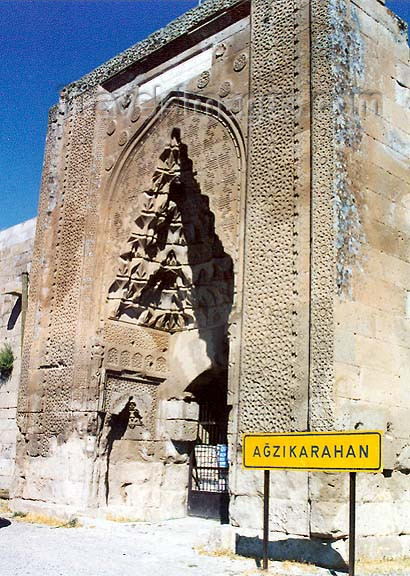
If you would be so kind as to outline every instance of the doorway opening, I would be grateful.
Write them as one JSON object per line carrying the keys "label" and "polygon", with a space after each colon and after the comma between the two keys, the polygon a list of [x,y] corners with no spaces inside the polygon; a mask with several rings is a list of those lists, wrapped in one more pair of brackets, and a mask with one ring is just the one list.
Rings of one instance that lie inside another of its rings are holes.
{"label": "doorway opening", "polygon": [[190,387],[199,406],[199,415],[196,440],[190,456],[188,495],[188,515],[206,518],[218,519],[223,523],[229,523],[229,475],[228,452],[228,420],[230,408],[227,404],[227,371],[208,371],[199,377]]}

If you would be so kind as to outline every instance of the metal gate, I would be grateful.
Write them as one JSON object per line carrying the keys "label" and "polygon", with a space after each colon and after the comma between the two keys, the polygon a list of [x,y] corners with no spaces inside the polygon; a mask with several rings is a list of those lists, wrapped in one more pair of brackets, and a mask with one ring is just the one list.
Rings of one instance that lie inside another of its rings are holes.
{"label": "metal gate", "polygon": [[226,407],[221,411],[216,409],[215,405],[203,404],[200,408],[197,441],[191,454],[190,463],[188,498],[188,515],[209,518],[218,519],[223,523],[228,522],[229,514],[228,515],[229,499],[227,442],[227,412]]}

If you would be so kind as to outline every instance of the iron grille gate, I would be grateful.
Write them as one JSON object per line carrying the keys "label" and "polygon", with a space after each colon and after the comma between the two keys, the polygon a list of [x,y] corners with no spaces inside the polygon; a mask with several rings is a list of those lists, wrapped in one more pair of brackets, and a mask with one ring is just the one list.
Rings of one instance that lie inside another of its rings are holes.
{"label": "iron grille gate", "polygon": [[214,406],[209,404],[200,406],[200,416],[198,424],[198,432],[196,444],[191,454],[190,465],[188,500],[188,515],[207,518],[220,519],[223,523],[228,521],[229,492],[228,479],[227,438],[227,429],[226,414],[216,414]]}

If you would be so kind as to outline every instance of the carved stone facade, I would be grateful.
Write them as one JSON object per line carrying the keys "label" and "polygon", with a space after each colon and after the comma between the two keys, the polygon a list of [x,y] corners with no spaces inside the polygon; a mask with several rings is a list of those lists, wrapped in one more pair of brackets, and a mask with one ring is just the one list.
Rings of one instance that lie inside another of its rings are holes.
{"label": "carved stone facade", "polygon": [[16,418],[17,401],[21,364],[21,342],[27,303],[26,299],[36,225],[36,220],[32,219],[0,232],[0,352],[9,345],[14,357],[12,372],[3,372],[0,367],[0,497],[8,496],[13,477],[16,448],[16,437],[17,433]]}
{"label": "carved stone facade", "polygon": [[[227,486],[224,451],[229,446],[229,519],[243,543],[260,528],[262,474],[241,470],[241,436],[242,432],[374,428],[387,431],[386,473],[361,480],[363,517],[374,517],[366,509],[372,484],[377,483],[394,519],[389,530],[360,526],[361,555],[404,553],[410,538],[409,524],[398,512],[410,506],[403,479],[409,470],[406,418],[410,405],[403,382],[408,374],[407,249],[405,154],[409,133],[399,121],[408,98],[408,49],[401,23],[377,0],[252,0],[208,0],[171,25],[63,90],[59,104],[51,112],[32,272],[18,411],[19,440],[13,499],[15,510],[41,509],[64,515],[79,512],[149,520],[183,516],[197,508],[195,486]],[[345,477],[279,472],[273,475],[271,521],[277,538],[326,539],[326,562],[337,564],[346,553]],[[362,117],[356,101],[369,92],[384,92],[382,106]],[[205,453],[222,478],[206,477],[198,462]],[[390,61],[387,74],[373,61],[374,53]],[[368,397],[372,378],[379,386],[377,399]],[[372,282],[376,282],[380,296],[373,302]],[[392,388],[392,399],[382,403],[382,395]],[[385,365],[374,365],[378,356],[385,358]]]}

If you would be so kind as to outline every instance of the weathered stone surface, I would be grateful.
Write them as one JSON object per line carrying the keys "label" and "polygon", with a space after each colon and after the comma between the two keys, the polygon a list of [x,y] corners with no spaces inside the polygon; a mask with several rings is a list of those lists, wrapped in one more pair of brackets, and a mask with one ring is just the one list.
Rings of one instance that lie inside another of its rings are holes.
{"label": "weathered stone surface", "polygon": [[36,221],[33,219],[0,232],[0,350],[6,343],[11,346],[15,359],[11,375],[0,376],[0,489],[9,492],[13,475],[16,445],[16,413],[18,389],[21,365],[21,334],[23,273],[30,273]]}
{"label": "weathered stone surface", "polygon": [[[13,505],[16,509],[53,509],[64,515],[81,512],[151,520],[195,514],[195,492],[216,489],[230,495],[230,520],[244,549],[260,546],[263,474],[241,469],[241,432],[377,428],[385,433],[384,473],[358,477],[358,555],[403,556],[409,532],[409,474],[410,280],[409,84],[408,48],[402,23],[379,2],[372,0],[252,0],[208,0],[180,19],[63,90],[59,104],[51,111],[37,230],[17,418],[19,430]],[[274,471],[272,475],[271,524],[274,554],[284,557],[315,558],[339,567],[346,556],[348,476]],[[16,380],[0,392],[1,478],[10,476],[13,464]],[[23,267],[26,259],[17,245],[3,252]],[[219,545],[232,548],[232,530],[218,536]],[[4,283],[13,291],[15,277]]]}
{"label": "weathered stone surface", "polygon": [[[167,55],[143,75],[119,84],[110,94],[91,87],[99,72],[83,87],[72,87],[61,98],[58,114],[51,115],[39,219],[39,229],[33,275],[35,286],[29,311],[26,362],[20,388],[19,411],[20,430],[18,468],[14,490],[15,502],[47,500],[50,491],[53,503],[73,509],[105,509],[107,514],[126,515],[127,509],[140,519],[173,517],[186,514],[189,458],[193,456],[193,444],[199,437],[213,449],[212,458],[219,458],[215,445],[227,445],[227,372],[229,356],[228,321],[232,309],[240,316],[246,164],[245,139],[247,117],[240,107],[233,112],[234,100],[248,97],[249,16],[237,11],[225,26],[215,22],[208,36],[189,48],[189,42],[171,58]],[[195,24],[229,5],[213,2],[193,13]],[[134,64],[152,40],[129,55]],[[220,410],[224,418],[217,435],[212,428]],[[80,477],[75,470],[61,481],[75,463],[82,472]],[[164,34],[180,34],[179,24]],[[140,101],[141,92],[152,98]],[[47,464],[38,467],[39,456]],[[226,478],[220,481],[227,490]]]}

